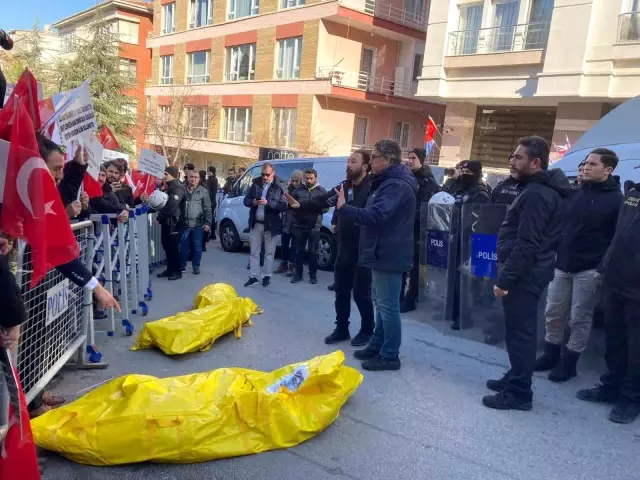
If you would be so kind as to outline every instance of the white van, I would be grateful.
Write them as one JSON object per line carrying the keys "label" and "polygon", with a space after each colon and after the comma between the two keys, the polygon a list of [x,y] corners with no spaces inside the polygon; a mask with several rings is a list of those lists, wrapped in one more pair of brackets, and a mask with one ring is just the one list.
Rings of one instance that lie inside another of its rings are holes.
{"label": "white van", "polygon": [[[251,166],[235,183],[230,193],[219,202],[217,210],[217,220],[220,241],[224,250],[230,252],[239,250],[243,243],[249,243],[249,208],[245,207],[243,201],[253,180],[261,175],[261,168],[265,161],[260,161]],[[269,161],[275,166],[275,175],[286,184],[294,170],[315,169],[318,173],[318,181],[326,190],[335,187],[346,178],[347,157],[324,157],[322,158],[309,158]],[[318,268],[322,270],[332,270],[335,259],[336,248],[331,229],[332,208],[324,215],[317,252],[318,262]]]}

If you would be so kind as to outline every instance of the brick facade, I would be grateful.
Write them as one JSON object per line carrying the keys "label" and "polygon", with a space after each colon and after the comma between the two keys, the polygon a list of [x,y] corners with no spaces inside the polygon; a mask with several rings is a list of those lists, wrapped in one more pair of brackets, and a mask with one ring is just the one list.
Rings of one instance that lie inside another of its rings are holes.
{"label": "brick facade", "polygon": [[298,95],[296,133],[296,148],[304,151],[310,148],[312,141],[313,101],[314,103],[314,95]]}
{"label": "brick facade", "polygon": [[252,126],[252,136],[253,142],[259,145],[267,145],[270,143],[271,131],[271,95],[255,95],[253,99]]}
{"label": "brick facade", "polygon": [[300,68],[300,79],[311,79],[316,77],[316,68],[318,53],[318,45],[320,21],[318,20],[305,22],[303,32],[302,58]]}
{"label": "brick facade", "polygon": [[256,80],[271,80],[274,78],[275,64],[275,56],[276,44],[275,40],[276,32],[275,26],[258,31],[258,39],[256,47]]}

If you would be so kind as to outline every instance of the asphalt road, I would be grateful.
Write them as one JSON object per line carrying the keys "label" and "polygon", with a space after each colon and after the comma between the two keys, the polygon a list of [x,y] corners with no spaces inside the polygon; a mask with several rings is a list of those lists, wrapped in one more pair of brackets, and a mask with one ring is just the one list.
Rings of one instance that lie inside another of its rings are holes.
{"label": "asphalt road", "polygon": [[[640,475],[640,422],[625,427],[608,422],[608,407],[588,404],[575,399],[575,391],[598,382],[595,372],[582,372],[578,378],[564,385],[552,384],[541,375],[534,379],[534,408],[532,412],[500,412],[483,408],[480,397],[488,393],[484,385],[488,378],[497,378],[506,370],[507,358],[503,349],[448,335],[422,321],[429,315],[424,308],[403,317],[402,369],[397,372],[365,373],[362,385],[343,409],[337,421],[320,435],[294,448],[244,457],[192,465],[164,465],[146,464],[118,467],[86,467],[49,453],[45,474],[47,480],[203,479],[230,480],[259,479],[297,480],[444,479],[466,480],[477,479],[505,480],[638,479]],[[129,352],[135,337],[98,335],[97,342],[110,366],[104,370],[67,372],[55,390],[71,399],[97,383],[128,373],[170,376],[231,366],[268,370],[332,351],[321,339],[332,330],[334,317],[333,294],[325,289],[331,280],[331,273],[319,273],[319,284],[290,284],[287,278],[276,276],[268,290],[258,286],[245,290],[247,253],[230,254],[221,251],[216,243],[203,257],[202,274],[197,277],[188,272],[179,283],[155,279],[148,321],[189,309],[193,298],[200,288],[210,283],[228,282],[242,295],[250,296],[266,311],[254,319],[254,326],[244,329],[242,340],[229,335],[217,342],[209,352],[170,358],[157,351]],[[347,344],[342,347],[351,365],[360,367],[352,357],[353,348]],[[359,321],[354,305],[354,317]]]}

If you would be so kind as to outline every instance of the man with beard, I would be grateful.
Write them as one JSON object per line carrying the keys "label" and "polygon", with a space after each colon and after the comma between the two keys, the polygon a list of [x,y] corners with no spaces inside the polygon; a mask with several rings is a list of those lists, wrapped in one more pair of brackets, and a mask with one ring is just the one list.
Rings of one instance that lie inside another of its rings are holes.
{"label": "man with beard", "polygon": [[126,173],[121,162],[118,160],[125,160],[123,159],[115,159],[107,161],[103,164],[107,175],[106,180],[110,187],[112,192],[116,195],[121,203],[130,207],[134,207],[136,202],[133,197],[133,193],[131,187],[126,182],[124,177]]}
{"label": "man with beard", "polygon": [[[419,287],[419,271],[420,267],[419,258],[420,223],[421,217],[420,211],[422,205],[428,203],[432,196],[441,190],[433,175],[429,166],[424,164],[426,156],[426,151],[421,148],[417,148],[410,151],[408,157],[408,165],[411,169],[418,183],[418,191],[416,195],[416,209],[414,223],[414,256],[413,267],[409,273],[403,275],[403,284],[401,292],[401,300],[400,313],[406,313],[415,310]],[[409,282],[409,287],[405,294],[405,285],[408,276]]]}
{"label": "man with beard", "polygon": [[488,380],[487,387],[499,393],[483,397],[483,404],[490,408],[505,410],[513,409],[527,411],[532,409],[532,377],[536,363],[538,306],[542,293],[553,277],[556,253],[564,219],[565,208],[564,203],[571,190],[566,175],[559,169],[547,170],[549,163],[549,145],[543,138],[534,136],[521,138],[515,151],[510,158],[510,168],[524,184],[524,189],[511,205],[499,232],[497,245],[498,273],[493,295],[502,299],[505,316],[506,335],[505,339],[511,367],[501,380]]}
{"label": "man with beard", "polygon": [[223,192],[226,196],[230,193],[233,186],[237,178],[235,174],[235,170],[234,168],[230,168],[229,170],[228,168],[228,174],[225,180],[225,183],[223,187]]}

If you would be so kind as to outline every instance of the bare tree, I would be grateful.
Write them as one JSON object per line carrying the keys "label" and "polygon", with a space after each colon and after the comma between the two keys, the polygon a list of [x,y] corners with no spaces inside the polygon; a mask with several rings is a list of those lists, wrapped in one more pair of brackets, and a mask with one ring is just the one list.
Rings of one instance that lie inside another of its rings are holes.
{"label": "bare tree", "polygon": [[170,164],[176,164],[179,160],[182,153],[186,150],[192,149],[197,142],[208,138],[209,129],[219,112],[219,106],[213,104],[201,105],[196,103],[193,88],[189,85],[179,85],[167,88],[171,93],[166,96],[157,97],[162,99],[161,104],[150,108],[140,122],[145,128],[146,141],[160,148],[163,155]]}

